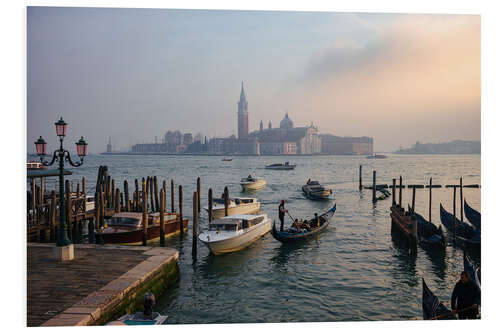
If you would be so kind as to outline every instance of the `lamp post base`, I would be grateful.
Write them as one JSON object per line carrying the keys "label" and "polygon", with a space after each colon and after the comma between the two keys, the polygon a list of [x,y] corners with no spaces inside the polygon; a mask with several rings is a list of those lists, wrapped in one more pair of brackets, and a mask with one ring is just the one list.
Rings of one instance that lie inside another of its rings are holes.
{"label": "lamp post base", "polygon": [[53,249],[53,256],[56,261],[69,261],[74,259],[74,246],[75,245],[72,244],[65,246],[55,246]]}

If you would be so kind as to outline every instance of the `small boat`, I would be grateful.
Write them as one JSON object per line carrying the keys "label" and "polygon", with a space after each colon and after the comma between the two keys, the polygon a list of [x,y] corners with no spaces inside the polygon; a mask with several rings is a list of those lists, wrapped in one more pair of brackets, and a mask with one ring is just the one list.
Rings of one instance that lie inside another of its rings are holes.
{"label": "small boat", "polygon": [[277,240],[283,243],[288,243],[303,240],[313,235],[317,234],[323,230],[325,230],[334,214],[336,210],[336,203],[332,208],[320,216],[318,217],[319,221],[319,226],[314,226],[317,222],[311,219],[309,223],[310,227],[310,230],[304,229],[297,231],[297,229],[293,227],[290,228],[285,231],[278,231],[274,223],[273,224],[272,232],[272,236]]}
{"label": "small boat", "polygon": [[222,161],[232,161],[232,158],[223,158]]}
{"label": "small boat", "polygon": [[469,206],[465,200],[464,199],[465,204],[464,205],[464,211],[465,215],[468,220],[475,228],[480,229],[481,229],[481,213],[480,213]]}
{"label": "small boat", "polygon": [[418,228],[417,232],[418,242],[421,247],[425,249],[432,250],[446,250],[446,239],[442,230],[441,226],[437,227],[432,223],[428,221],[419,214],[418,213],[414,213],[417,219],[418,224],[417,227]]}
{"label": "small boat", "polygon": [[468,272],[471,279],[476,285],[479,289],[480,291],[481,289],[480,274],[480,267],[477,267],[473,262],[465,250],[464,252],[463,259],[464,271]]}
{"label": "small boat", "polygon": [[[459,220],[455,218],[456,224],[456,241],[459,246],[469,247],[480,248],[481,242],[481,229],[476,229],[468,224]],[[453,234],[453,215],[446,211],[440,203],[440,209],[441,221],[442,223],[450,234]]]}
{"label": "small boat", "polygon": [[27,170],[45,170],[46,168],[47,167],[40,162],[36,161],[30,161],[28,162],[27,163]]}
{"label": "small boat", "polygon": [[422,296],[422,302],[423,320],[433,320],[437,319],[444,320],[457,319],[446,306],[439,301],[438,297],[434,295],[432,291],[428,288],[425,282],[424,278],[422,278],[423,289]]}
{"label": "small boat", "polygon": [[248,176],[250,177],[243,178],[241,179],[240,184],[241,186],[243,191],[255,191],[260,190],[266,187],[266,181],[262,178]]}
{"label": "small boat", "polygon": [[[126,212],[122,213],[115,213],[105,227],[101,228],[101,232],[96,232],[97,235],[103,238],[104,243],[111,244],[134,245],[141,245],[142,243],[143,226],[142,219],[142,213],[130,212]],[[160,236],[160,213],[150,213],[148,216],[147,241],[157,240]],[[165,213],[164,218],[164,231],[166,237],[180,232],[180,228],[178,220],[180,216],[176,213]],[[187,232],[188,219],[183,219],[183,229]]]}
{"label": "small boat", "polygon": [[372,154],[374,155],[369,155],[365,157],[368,159],[384,159],[388,157],[386,155],[378,154]]}
{"label": "small boat", "polygon": [[[259,212],[261,205],[256,198],[234,197],[236,198],[230,198],[229,202],[228,211],[228,215],[245,214],[255,214]],[[224,199],[222,198],[213,200],[212,212],[215,219],[225,217],[225,212]],[[205,205],[204,209],[208,212],[209,211],[209,207]]]}
{"label": "small boat", "polygon": [[296,164],[289,164],[289,162],[286,162],[283,164],[284,163],[280,163],[268,165],[265,166],[265,169],[276,170],[293,170],[296,166]]}
{"label": "small boat", "polygon": [[317,181],[311,181],[309,180],[306,184],[302,186],[302,190],[307,197],[312,200],[322,199],[326,199],[332,194],[332,190],[324,187]]}
{"label": "small boat", "polygon": [[262,236],[271,230],[272,220],[265,214],[257,215],[233,215],[214,220],[209,225],[209,229],[199,235],[199,239],[207,246],[214,255],[219,255],[227,253],[239,251],[250,245]]}

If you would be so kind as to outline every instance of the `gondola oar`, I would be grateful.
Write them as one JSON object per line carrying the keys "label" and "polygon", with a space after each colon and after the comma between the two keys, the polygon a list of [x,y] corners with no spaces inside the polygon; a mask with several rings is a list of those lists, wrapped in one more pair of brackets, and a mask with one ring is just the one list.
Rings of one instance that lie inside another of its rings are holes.
{"label": "gondola oar", "polygon": [[[428,319],[429,320],[437,320],[447,316],[451,315],[451,311],[450,313],[447,313],[436,316]],[[460,310],[455,313],[456,314],[473,309],[474,307],[475,306],[471,306]]]}

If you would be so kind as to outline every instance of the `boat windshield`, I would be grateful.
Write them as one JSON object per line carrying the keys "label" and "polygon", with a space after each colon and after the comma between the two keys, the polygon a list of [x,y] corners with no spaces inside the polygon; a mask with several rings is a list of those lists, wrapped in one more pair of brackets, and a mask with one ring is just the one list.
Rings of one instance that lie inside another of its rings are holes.
{"label": "boat windshield", "polygon": [[124,217],[112,217],[109,222],[108,225],[112,225],[119,226],[119,225],[124,226],[139,226],[140,224],[140,220],[136,218]]}
{"label": "boat windshield", "polygon": [[212,231],[236,231],[238,225],[236,224],[212,224],[209,226],[209,230]]}

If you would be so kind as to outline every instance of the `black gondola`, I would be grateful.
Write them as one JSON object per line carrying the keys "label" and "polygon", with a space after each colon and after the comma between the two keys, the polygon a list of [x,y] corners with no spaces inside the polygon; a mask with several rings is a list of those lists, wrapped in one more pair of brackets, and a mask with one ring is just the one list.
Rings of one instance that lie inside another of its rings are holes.
{"label": "black gondola", "polygon": [[273,223],[272,235],[275,239],[281,242],[286,243],[293,242],[305,239],[310,236],[317,234],[326,228],[330,222],[330,220],[333,216],[336,210],[336,203],[332,208],[320,216],[318,217],[320,221],[320,225],[311,229],[310,231],[298,231],[300,232],[295,231],[291,228],[285,231],[278,231]]}
{"label": "black gondola", "polygon": [[481,213],[480,213],[469,206],[465,200],[464,199],[465,204],[464,205],[464,212],[466,217],[471,224],[478,229],[481,229]]}
{"label": "black gondola", "polygon": [[431,320],[435,319],[444,320],[457,319],[446,306],[439,301],[438,297],[434,295],[432,291],[428,288],[425,282],[424,278],[422,278],[423,291],[422,294],[422,302],[423,320]]}
{"label": "black gondola", "polygon": [[418,213],[414,213],[417,219],[418,225],[418,233],[417,231],[418,238],[418,242],[421,247],[425,249],[432,250],[446,250],[446,239],[443,232],[441,227],[437,227],[432,223],[428,221],[419,214]]}
{"label": "black gondola", "polygon": [[[470,239],[474,237],[475,233],[475,229],[468,224],[459,220],[459,219],[455,218],[456,224],[456,235],[461,238]],[[440,204],[440,215],[442,223],[449,232],[453,232],[453,224],[454,216],[448,212],[443,208],[442,204]]]}

